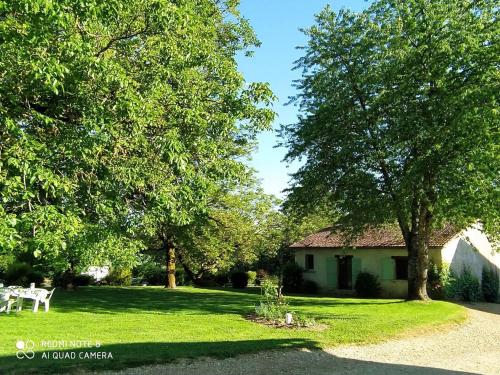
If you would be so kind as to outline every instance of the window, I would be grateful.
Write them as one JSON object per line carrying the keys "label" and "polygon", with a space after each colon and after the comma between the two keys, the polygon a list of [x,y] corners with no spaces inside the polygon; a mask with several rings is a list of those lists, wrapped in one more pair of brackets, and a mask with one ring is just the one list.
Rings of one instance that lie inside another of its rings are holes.
{"label": "window", "polygon": [[314,270],[314,255],[312,254],[306,254],[305,257],[305,270]]}
{"label": "window", "polygon": [[395,260],[395,275],[397,280],[407,280],[408,278],[408,257],[400,256],[396,256],[392,258]]}

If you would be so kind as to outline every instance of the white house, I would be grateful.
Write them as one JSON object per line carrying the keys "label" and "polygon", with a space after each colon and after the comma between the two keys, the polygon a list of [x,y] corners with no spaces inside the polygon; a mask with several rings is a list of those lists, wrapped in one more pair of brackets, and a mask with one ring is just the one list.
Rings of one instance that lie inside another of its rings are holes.
{"label": "white house", "polygon": [[[349,242],[342,232],[331,227],[323,229],[291,245],[295,253],[295,260],[304,270],[304,279],[315,281],[323,291],[349,294],[353,289],[357,275],[363,270],[378,275],[381,284],[383,296],[402,298],[407,297],[407,252],[402,234],[396,225],[367,229],[357,237]],[[479,224],[460,231],[456,230],[452,225],[448,225],[432,233],[430,238],[429,255],[432,262],[439,265],[445,263],[458,275],[466,268],[481,281],[483,267],[490,267],[500,275],[500,254],[493,247]]]}

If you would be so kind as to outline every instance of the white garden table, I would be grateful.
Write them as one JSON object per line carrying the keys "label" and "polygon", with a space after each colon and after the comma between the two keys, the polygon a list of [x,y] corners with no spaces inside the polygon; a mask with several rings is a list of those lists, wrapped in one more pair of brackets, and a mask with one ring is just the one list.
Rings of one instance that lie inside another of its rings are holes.
{"label": "white garden table", "polygon": [[33,289],[27,288],[29,289],[25,289],[17,290],[13,295],[17,296],[17,311],[21,311],[24,299],[30,299],[34,301],[33,306],[33,312],[37,312],[39,306],[40,300],[44,300],[47,296],[48,292],[47,290],[37,288]]}
{"label": "white garden table", "polygon": [[21,311],[24,299],[30,299],[34,301],[33,306],[33,312],[38,312],[39,303],[42,301],[45,305],[45,311],[48,311],[49,305],[48,301],[53,293],[46,290],[47,289],[35,288],[25,288],[12,286],[10,287],[0,289],[0,293],[3,293],[4,296],[9,294],[9,297],[17,297],[16,306],[16,310],[17,312]]}

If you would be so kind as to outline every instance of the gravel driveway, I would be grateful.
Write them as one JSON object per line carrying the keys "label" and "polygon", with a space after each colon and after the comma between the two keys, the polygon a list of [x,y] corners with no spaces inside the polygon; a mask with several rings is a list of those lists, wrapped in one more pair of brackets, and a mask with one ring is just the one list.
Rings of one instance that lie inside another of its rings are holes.
{"label": "gravel driveway", "polygon": [[322,351],[297,350],[273,351],[235,357],[222,360],[206,359],[191,361],[184,361],[174,364],[140,367],[119,372],[119,374],[128,374],[217,375],[247,374],[251,375],[264,374],[268,375],[285,374],[307,375],[314,374],[380,374],[384,375],[399,374],[416,374],[420,375],[439,374],[500,374],[500,304],[476,304],[468,306],[469,319],[465,324],[454,327],[447,331],[428,332],[423,336],[401,338],[374,345],[338,347]]}

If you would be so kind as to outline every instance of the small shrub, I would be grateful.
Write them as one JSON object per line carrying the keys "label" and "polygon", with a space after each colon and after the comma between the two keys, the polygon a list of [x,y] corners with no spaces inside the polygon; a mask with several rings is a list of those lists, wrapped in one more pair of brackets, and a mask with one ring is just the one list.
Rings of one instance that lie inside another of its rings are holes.
{"label": "small shrub", "polygon": [[283,268],[283,290],[286,292],[299,292],[301,289],[303,281],[303,271],[301,267],[297,264],[295,262],[291,262],[286,264]]}
{"label": "small shrub", "polygon": [[115,268],[111,270],[110,275],[106,276],[106,280],[109,285],[117,285],[130,286],[132,282],[132,273],[130,269],[122,268]]}
{"label": "small shrub", "polygon": [[226,286],[228,283],[229,285],[230,278],[228,273],[222,272],[215,275],[215,281],[217,286]]}
{"label": "small shrub", "polygon": [[459,296],[462,300],[467,301],[473,302],[481,300],[481,290],[480,283],[477,277],[474,276],[469,270],[465,269],[462,274],[459,278]]}
{"label": "small shrub", "polygon": [[298,313],[290,311],[290,308],[286,300],[283,296],[279,296],[278,291],[278,287],[275,281],[270,278],[267,278],[262,281],[261,290],[261,297],[260,302],[256,305],[255,310],[256,315],[265,320],[271,323],[280,325],[285,323],[285,316],[288,312],[292,314],[292,325],[299,327],[307,327],[315,324],[314,319]]}
{"label": "small shrub", "polygon": [[499,281],[498,274],[494,270],[489,268],[483,267],[482,274],[481,287],[484,299],[487,302],[497,302],[499,295]]}
{"label": "small shrub", "polygon": [[31,283],[35,283],[37,287],[44,281],[44,277],[42,273],[38,271],[33,270],[31,266],[28,263],[18,262],[10,265],[5,273],[5,280],[7,284],[12,285],[17,285],[27,287]]}
{"label": "small shrub", "polygon": [[445,298],[445,287],[447,282],[449,282],[449,270],[447,265],[439,266],[434,263],[430,263],[428,268],[427,289],[430,298],[436,300],[441,300]]}
{"label": "small shrub", "polygon": [[319,289],[318,285],[315,281],[309,280],[304,280],[303,283],[302,288],[304,293],[311,294],[317,294]]}
{"label": "small shrub", "polygon": [[255,285],[257,275],[256,271],[247,271],[248,280],[248,284],[253,285]]}
{"label": "small shrub", "polygon": [[94,285],[96,282],[95,278],[93,276],[84,274],[82,274],[74,276],[73,283],[75,287],[81,286],[85,286]]}
{"label": "small shrub", "polygon": [[445,286],[445,294],[446,298],[471,302],[479,301],[481,298],[481,286],[478,278],[473,275],[468,269],[464,269],[461,275],[456,275],[453,271],[449,271],[448,280]]}
{"label": "small shrub", "polygon": [[239,289],[243,289],[247,287],[248,283],[248,276],[246,272],[240,271],[236,271],[231,274],[231,281],[233,288]]}
{"label": "small shrub", "polygon": [[315,319],[302,314],[296,312],[292,312],[292,317],[294,321],[294,324],[298,326],[299,327],[308,327],[312,326],[316,324]]}
{"label": "small shrub", "polygon": [[357,296],[364,298],[376,298],[380,296],[381,286],[377,276],[371,273],[367,272],[360,272],[356,278],[355,287],[356,292]]}
{"label": "small shrub", "polygon": [[258,316],[272,323],[280,323],[284,322],[285,314],[290,310],[284,297],[278,295],[278,286],[272,279],[268,278],[262,281],[261,288],[261,298],[259,304],[256,305],[255,311]]}

